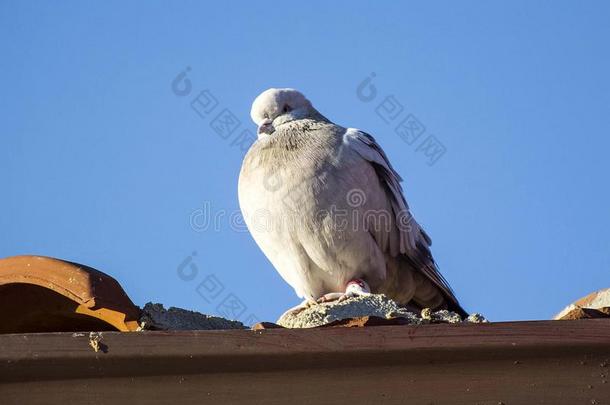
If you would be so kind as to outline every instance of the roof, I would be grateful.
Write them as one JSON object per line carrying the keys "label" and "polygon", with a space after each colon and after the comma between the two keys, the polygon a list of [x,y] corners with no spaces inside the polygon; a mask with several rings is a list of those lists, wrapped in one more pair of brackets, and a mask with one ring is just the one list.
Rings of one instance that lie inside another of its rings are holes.
{"label": "roof", "polygon": [[[85,265],[41,256],[18,256],[0,260],[0,393],[3,403],[103,403],[116,402],[169,403],[259,403],[270,404],[331,403],[514,404],[518,403],[601,404],[610,399],[610,318],[560,321],[404,325],[404,318],[383,319],[367,316],[332,323],[330,327],[306,329],[286,329],[270,323],[258,323],[253,330],[243,330],[243,324],[233,325],[237,330],[184,331],[136,331],[142,315],[153,316],[149,321],[162,326],[154,315],[158,312],[191,320],[201,318],[195,325],[219,324],[204,315],[155,305],[142,309],[134,305],[117,281],[108,275]],[[576,306],[586,317],[608,316],[607,306],[597,310]],[[592,304],[581,300],[578,305]],[[63,331],[51,333],[28,332]]]}

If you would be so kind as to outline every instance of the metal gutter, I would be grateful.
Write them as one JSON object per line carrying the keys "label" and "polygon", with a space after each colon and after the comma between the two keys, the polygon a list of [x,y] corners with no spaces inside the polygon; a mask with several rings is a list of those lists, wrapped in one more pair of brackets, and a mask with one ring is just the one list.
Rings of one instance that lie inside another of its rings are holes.
{"label": "metal gutter", "polygon": [[[71,403],[215,403],[308,404],[312,403],[465,404],[610,404],[610,319],[475,324],[400,326],[383,326],[356,328],[283,329],[124,333],[120,332],[20,334],[0,335],[0,396],[3,404],[22,403],[53,403],[67,401]],[[97,341],[99,350],[95,351],[91,341]]]}

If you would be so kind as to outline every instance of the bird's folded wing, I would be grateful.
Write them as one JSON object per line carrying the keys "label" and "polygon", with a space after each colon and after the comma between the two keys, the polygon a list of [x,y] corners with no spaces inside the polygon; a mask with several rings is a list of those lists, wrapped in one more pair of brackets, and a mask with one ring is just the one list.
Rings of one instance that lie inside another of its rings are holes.
{"label": "bird's folded wing", "polygon": [[457,303],[455,296],[447,282],[438,269],[433,259],[430,251],[431,239],[419,225],[410,214],[408,205],[404,197],[400,183],[402,179],[393,168],[383,150],[371,135],[353,128],[348,128],[343,138],[344,145],[356,152],[373,166],[379,178],[380,183],[386,188],[388,197],[390,201],[400,237],[400,252],[413,262],[414,266],[439,287],[447,297]]}

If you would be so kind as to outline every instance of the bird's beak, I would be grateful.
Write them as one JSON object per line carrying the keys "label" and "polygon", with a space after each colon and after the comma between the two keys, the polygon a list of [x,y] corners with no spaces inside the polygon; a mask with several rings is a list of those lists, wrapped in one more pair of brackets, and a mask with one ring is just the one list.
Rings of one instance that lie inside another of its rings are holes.
{"label": "bird's beak", "polygon": [[269,135],[275,131],[275,129],[272,123],[272,120],[268,119],[264,119],[260,124],[258,128],[258,134],[267,134]]}

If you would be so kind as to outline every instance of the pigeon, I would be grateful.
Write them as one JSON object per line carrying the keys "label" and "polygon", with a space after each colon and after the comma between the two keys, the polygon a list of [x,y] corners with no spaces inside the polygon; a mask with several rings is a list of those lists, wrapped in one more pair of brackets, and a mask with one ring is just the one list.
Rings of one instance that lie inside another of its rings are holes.
{"label": "pigeon", "polygon": [[339,126],[322,115],[301,92],[289,88],[271,88],[261,93],[252,103],[251,118],[258,127],[258,136],[244,157],[238,184],[239,205],[245,222],[254,240],[284,280],[292,287],[303,302],[290,310],[296,310],[320,303],[373,294],[384,294],[401,305],[414,310],[426,308],[451,310],[466,315],[448,283],[441,274],[430,252],[431,239],[411,215],[400,183],[402,179],[390,163],[387,156],[374,137],[361,130]]}

